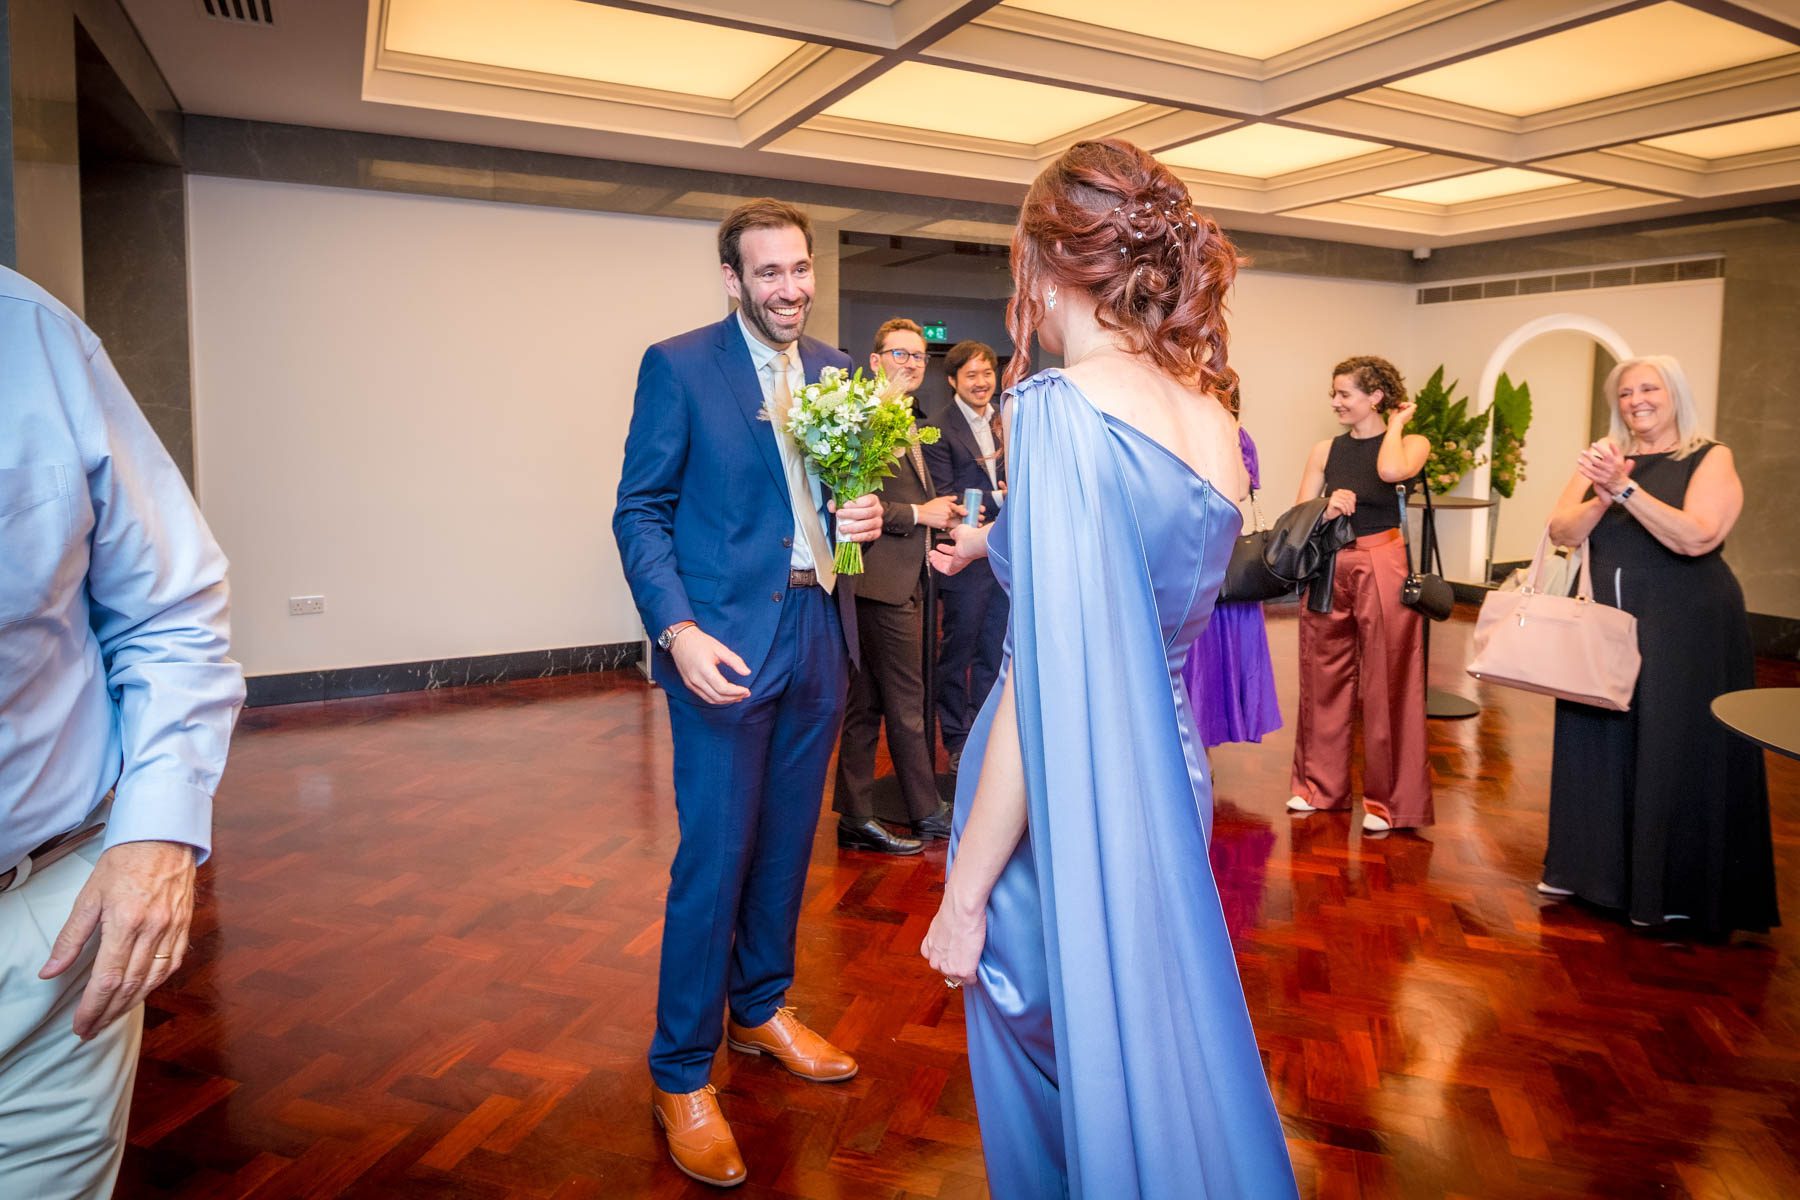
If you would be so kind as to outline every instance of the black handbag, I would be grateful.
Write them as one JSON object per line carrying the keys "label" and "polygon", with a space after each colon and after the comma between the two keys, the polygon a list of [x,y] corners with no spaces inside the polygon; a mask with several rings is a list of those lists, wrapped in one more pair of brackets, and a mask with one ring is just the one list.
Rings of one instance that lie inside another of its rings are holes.
{"label": "black handbag", "polygon": [[[1354,539],[1348,517],[1324,519],[1327,503],[1323,498],[1307,501],[1288,510],[1268,530],[1258,530],[1237,539],[1220,596],[1223,601],[1262,602],[1293,592],[1302,582],[1313,581],[1310,600],[1316,609],[1323,594],[1325,607],[1317,611],[1329,611],[1330,571],[1337,550]],[[1325,581],[1322,593],[1319,585],[1321,575]]]}
{"label": "black handbag", "polygon": [[[1407,520],[1406,484],[1398,484],[1396,490],[1400,513],[1400,527],[1406,552],[1408,572],[1401,594],[1402,604],[1417,610],[1430,620],[1444,621],[1452,614],[1455,601],[1454,591],[1440,573],[1431,573],[1414,569]],[[1432,522],[1434,517],[1429,486],[1424,489],[1427,523]],[[1441,554],[1434,538],[1427,538],[1430,551],[1436,558],[1438,569],[1442,571]],[[1421,568],[1430,565],[1421,561]]]}
{"label": "black handbag", "polygon": [[1297,586],[1296,581],[1282,577],[1270,569],[1263,558],[1272,531],[1264,526],[1254,487],[1250,493],[1255,528],[1239,537],[1234,544],[1221,590],[1220,600],[1230,602],[1264,602],[1291,593]]}

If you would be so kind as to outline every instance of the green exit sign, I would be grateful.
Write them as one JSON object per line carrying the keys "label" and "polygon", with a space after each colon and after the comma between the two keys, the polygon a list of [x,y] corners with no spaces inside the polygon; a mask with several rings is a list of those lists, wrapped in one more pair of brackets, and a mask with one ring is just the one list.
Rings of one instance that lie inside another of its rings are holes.
{"label": "green exit sign", "polygon": [[922,326],[924,339],[928,342],[943,342],[948,341],[946,327],[943,323],[929,323]]}

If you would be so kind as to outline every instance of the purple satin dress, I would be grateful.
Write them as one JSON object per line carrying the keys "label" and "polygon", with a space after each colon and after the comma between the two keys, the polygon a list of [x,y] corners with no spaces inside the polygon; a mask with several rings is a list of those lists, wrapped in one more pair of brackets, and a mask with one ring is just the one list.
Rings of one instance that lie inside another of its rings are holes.
{"label": "purple satin dress", "polygon": [[[1211,621],[1190,650],[1182,675],[1196,718],[1200,739],[1206,748],[1233,742],[1259,743],[1264,735],[1280,728],[1282,724],[1262,606],[1258,603],[1222,602],[1217,605]],[[1260,487],[1259,461],[1255,445],[1246,431],[1239,427],[1240,446],[1252,489]]]}

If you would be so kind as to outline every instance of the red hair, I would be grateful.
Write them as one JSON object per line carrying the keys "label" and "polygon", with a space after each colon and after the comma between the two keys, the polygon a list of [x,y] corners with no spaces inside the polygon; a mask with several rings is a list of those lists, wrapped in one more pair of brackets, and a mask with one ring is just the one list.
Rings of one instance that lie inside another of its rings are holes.
{"label": "red hair", "polygon": [[1121,139],[1076,142],[1038,176],[1027,194],[1013,238],[1011,259],[1016,293],[1008,305],[1007,324],[1015,348],[1005,386],[1015,385],[1029,367],[1029,347],[1044,314],[1044,290],[1055,284],[1092,294],[1101,326],[1122,335],[1128,348],[1182,381],[1214,395],[1228,395],[1238,382],[1227,360],[1226,298],[1241,261],[1234,246],[1209,216],[1194,210],[1186,186],[1150,154]]}

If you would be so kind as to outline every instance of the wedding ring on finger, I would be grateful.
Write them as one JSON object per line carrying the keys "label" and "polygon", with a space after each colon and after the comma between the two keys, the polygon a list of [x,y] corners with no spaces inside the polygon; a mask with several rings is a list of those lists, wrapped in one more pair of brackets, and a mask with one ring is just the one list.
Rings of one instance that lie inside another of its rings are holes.
{"label": "wedding ring on finger", "polygon": [[945,981],[946,986],[951,990],[956,990],[960,989],[961,985],[959,982],[946,978]]}

